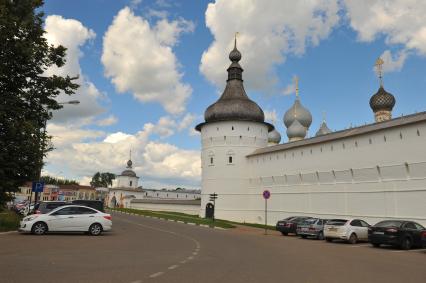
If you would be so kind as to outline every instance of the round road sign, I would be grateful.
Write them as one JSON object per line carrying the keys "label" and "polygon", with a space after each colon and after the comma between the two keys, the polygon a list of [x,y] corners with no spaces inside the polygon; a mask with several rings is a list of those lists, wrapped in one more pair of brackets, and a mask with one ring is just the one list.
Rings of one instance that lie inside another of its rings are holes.
{"label": "round road sign", "polygon": [[268,190],[264,190],[263,193],[263,198],[265,199],[269,199],[270,197],[270,191]]}

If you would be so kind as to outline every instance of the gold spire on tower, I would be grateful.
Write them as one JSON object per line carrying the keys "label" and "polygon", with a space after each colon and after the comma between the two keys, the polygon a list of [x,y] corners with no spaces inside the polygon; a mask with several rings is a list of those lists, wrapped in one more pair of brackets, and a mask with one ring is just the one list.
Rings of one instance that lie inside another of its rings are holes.
{"label": "gold spire on tower", "polygon": [[237,37],[239,34],[239,32],[235,32],[234,39],[234,46],[235,50],[237,47]]}
{"label": "gold spire on tower", "polygon": [[298,83],[299,79],[296,75],[294,78],[294,82],[295,88],[296,97],[299,97],[299,90]]}
{"label": "gold spire on tower", "polygon": [[381,88],[382,86],[383,88],[383,67],[384,61],[383,59],[379,57],[376,61],[375,64],[376,71],[379,78]]}
{"label": "gold spire on tower", "polygon": [[327,122],[326,121],[326,111],[323,111],[322,113],[323,123]]}

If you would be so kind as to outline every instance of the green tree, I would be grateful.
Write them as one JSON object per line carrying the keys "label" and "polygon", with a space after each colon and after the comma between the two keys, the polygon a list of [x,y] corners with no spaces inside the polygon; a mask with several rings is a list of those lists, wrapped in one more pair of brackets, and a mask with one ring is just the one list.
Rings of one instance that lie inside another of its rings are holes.
{"label": "green tree", "polygon": [[0,0],[0,157],[0,210],[11,197],[10,192],[14,192],[25,181],[38,179],[43,163],[43,156],[51,147],[50,138],[45,130],[46,121],[51,118],[50,111],[62,108],[55,99],[61,92],[72,94],[79,86],[73,82],[76,77],[48,76],[44,72],[51,66],[62,67],[65,63],[66,48],[62,46],[55,47],[48,44],[44,36],[43,23],[43,13],[38,10],[43,4],[43,0]]}
{"label": "green tree", "polygon": [[112,180],[116,179],[115,178],[115,174],[107,172],[103,173],[98,172],[96,173],[95,173],[91,180],[90,185],[93,187],[107,187],[112,185]]}
{"label": "green tree", "polygon": [[40,180],[45,182],[45,184],[58,185],[72,185],[72,184],[76,185],[80,184],[76,181],[74,180],[63,179],[59,179],[54,177],[48,176],[42,176],[40,179]]}

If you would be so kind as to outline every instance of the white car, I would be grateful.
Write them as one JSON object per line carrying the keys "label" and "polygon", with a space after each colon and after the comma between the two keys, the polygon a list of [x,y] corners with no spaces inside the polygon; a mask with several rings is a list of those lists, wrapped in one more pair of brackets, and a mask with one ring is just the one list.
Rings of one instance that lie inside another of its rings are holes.
{"label": "white car", "polygon": [[87,232],[92,235],[99,235],[104,231],[110,231],[112,227],[112,220],[111,215],[99,211],[85,206],[71,205],[65,205],[57,208],[45,214],[35,214],[24,217],[20,223],[19,232],[30,232],[37,235],[41,235],[47,232],[73,232],[78,231],[83,232]]}
{"label": "white car", "polygon": [[370,225],[366,222],[362,220],[358,219],[330,219],[324,226],[324,237],[326,241],[330,242],[334,239],[338,239],[345,240],[350,243],[354,244],[361,240],[362,241],[368,241],[368,228]]}

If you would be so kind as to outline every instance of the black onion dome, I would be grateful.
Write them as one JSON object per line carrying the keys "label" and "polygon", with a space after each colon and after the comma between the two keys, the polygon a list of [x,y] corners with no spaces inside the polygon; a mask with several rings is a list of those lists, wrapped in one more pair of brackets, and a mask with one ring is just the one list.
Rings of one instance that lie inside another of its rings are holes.
{"label": "black onion dome", "polygon": [[377,93],[373,95],[370,99],[370,103],[369,101],[370,106],[374,112],[382,110],[392,111],[396,101],[394,96],[386,91],[382,86],[381,86],[377,92]]}
{"label": "black onion dome", "polygon": [[[248,97],[244,89],[242,75],[243,70],[238,62],[241,58],[241,54],[238,50],[235,45],[233,50],[229,53],[229,58],[232,62],[228,69],[227,68],[228,76],[227,83],[224,92],[218,100],[207,108],[204,115],[206,123],[222,121],[248,121],[264,123],[264,119],[265,119],[263,110],[253,101]],[[272,124],[267,124],[270,132],[273,128]],[[202,124],[197,125],[196,129],[200,130]]]}

